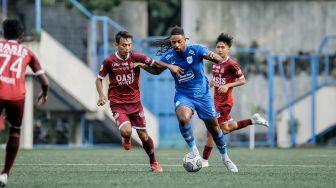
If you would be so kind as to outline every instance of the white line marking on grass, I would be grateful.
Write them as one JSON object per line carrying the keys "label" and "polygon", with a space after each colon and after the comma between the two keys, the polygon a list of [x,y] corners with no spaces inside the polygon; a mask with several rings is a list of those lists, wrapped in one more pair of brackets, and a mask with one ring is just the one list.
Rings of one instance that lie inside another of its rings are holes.
{"label": "white line marking on grass", "polygon": [[311,168],[336,168],[336,165],[291,165],[275,164],[241,164],[239,165],[238,163],[238,166],[247,166],[264,167],[294,167]]}
{"label": "white line marking on grass", "polygon": [[[48,164],[44,163],[38,164],[27,164],[21,163],[23,164],[14,164],[17,166],[147,166],[150,164],[102,164],[94,164],[96,163],[90,164],[73,164],[69,163],[63,164]],[[293,167],[312,168],[336,168],[336,165],[294,165],[274,164],[237,164],[237,166],[242,166],[261,167]],[[161,164],[161,166],[174,167],[180,167],[183,165],[181,164]],[[223,166],[221,165],[210,165],[213,166]]]}

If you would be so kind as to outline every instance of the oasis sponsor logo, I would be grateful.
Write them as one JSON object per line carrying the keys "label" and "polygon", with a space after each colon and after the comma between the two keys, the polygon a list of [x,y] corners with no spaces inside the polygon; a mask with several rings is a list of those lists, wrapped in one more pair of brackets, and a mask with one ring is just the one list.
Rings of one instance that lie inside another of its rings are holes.
{"label": "oasis sponsor logo", "polygon": [[132,70],[132,73],[128,74],[124,74],[116,75],[116,81],[117,81],[119,85],[129,85],[133,83],[134,81],[134,73]]}
{"label": "oasis sponsor logo", "polygon": [[213,79],[215,88],[216,87],[220,87],[221,85],[225,85],[226,83],[226,81],[224,77],[218,76],[220,77],[214,77]]}

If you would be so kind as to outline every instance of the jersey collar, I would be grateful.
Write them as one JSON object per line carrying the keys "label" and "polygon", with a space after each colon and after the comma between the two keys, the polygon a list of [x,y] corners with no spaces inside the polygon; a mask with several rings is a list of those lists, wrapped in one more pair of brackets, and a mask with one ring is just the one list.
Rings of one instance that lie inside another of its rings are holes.
{"label": "jersey collar", "polygon": [[227,58],[221,63],[220,64],[226,63],[230,58],[228,55]]}
{"label": "jersey collar", "polygon": [[118,55],[117,51],[118,52],[117,50],[115,53],[115,55],[119,60],[124,61],[125,61],[129,58],[130,54],[131,53],[128,53],[126,58],[124,59]]}
{"label": "jersey collar", "polygon": [[8,42],[17,43],[19,42],[16,40],[7,40]]}

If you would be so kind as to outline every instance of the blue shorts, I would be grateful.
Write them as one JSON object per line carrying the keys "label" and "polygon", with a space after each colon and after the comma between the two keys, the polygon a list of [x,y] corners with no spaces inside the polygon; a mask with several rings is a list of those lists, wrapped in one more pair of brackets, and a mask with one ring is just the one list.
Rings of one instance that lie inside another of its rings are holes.
{"label": "blue shorts", "polygon": [[175,112],[180,106],[185,106],[191,109],[192,109],[193,112],[196,111],[200,119],[210,119],[217,118],[221,115],[220,114],[216,112],[214,104],[213,99],[210,94],[210,93],[204,96],[200,97],[191,97],[183,94],[177,93],[176,94],[174,99],[175,107]]}

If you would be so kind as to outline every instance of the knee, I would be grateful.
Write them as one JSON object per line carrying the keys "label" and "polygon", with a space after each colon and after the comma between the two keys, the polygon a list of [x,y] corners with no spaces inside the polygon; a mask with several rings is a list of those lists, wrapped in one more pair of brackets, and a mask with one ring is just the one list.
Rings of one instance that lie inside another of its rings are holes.
{"label": "knee", "polygon": [[125,138],[131,137],[132,131],[132,129],[127,127],[122,127],[124,128],[120,129],[120,133],[122,137],[127,137]]}
{"label": "knee", "polygon": [[179,123],[179,124],[183,126],[189,124],[190,120],[191,119],[187,116],[183,115],[178,117]]}

